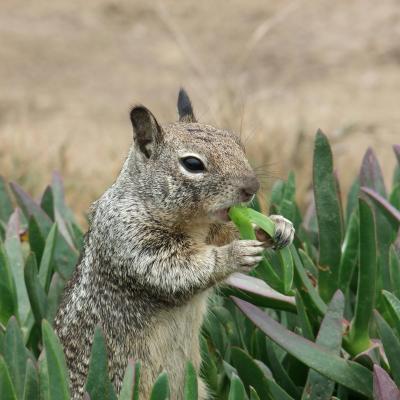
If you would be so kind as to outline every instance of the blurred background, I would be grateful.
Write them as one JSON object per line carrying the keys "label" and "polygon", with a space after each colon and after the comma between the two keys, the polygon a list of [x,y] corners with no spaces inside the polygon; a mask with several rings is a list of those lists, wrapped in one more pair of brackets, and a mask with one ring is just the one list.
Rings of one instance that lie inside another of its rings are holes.
{"label": "blurred background", "polygon": [[234,130],[242,136],[253,164],[258,167],[264,166],[263,184],[265,193],[276,178],[286,178],[288,170],[295,170],[301,203],[310,187],[313,140],[316,129],[321,128],[331,139],[337,171],[345,193],[357,173],[364,153],[369,145],[376,151],[388,184],[395,161],[390,144],[400,141],[400,5],[397,0],[275,1],[256,0],[204,1],[112,1],[108,0],[86,1],[2,0],[0,6],[0,174],[21,184],[36,196],[41,195],[55,168],[64,175],[68,202],[74,210],[82,215],[88,207],[114,180],[128,151],[133,136],[127,112],[133,104],[141,103],[149,107],[161,122],[176,121],[176,98],[179,87],[184,86],[191,96],[198,120]]}

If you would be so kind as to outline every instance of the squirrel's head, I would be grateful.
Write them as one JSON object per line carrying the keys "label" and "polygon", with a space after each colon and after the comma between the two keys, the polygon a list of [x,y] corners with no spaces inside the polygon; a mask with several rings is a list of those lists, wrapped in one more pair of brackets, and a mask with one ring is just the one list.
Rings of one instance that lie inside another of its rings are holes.
{"label": "squirrel's head", "polygon": [[137,106],[132,109],[130,116],[134,133],[134,142],[131,150],[129,168],[130,175],[140,186],[140,194],[144,202],[151,202],[151,207],[155,207],[164,214],[174,215],[178,219],[189,220],[193,217],[207,217],[211,219],[228,220],[228,210],[231,205],[251,201],[259,188],[259,182],[246,157],[243,146],[237,136],[230,132],[196,122],[190,99],[182,88],[179,93],[178,102],[179,121],[162,127],[151,112],[143,106]]}

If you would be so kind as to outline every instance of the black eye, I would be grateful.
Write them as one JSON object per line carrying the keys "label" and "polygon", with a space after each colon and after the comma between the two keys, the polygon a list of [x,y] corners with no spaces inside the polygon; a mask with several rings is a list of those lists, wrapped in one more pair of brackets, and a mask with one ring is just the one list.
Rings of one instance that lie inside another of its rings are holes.
{"label": "black eye", "polygon": [[181,164],[183,165],[185,169],[191,172],[197,173],[205,171],[205,167],[203,163],[200,159],[197,158],[192,156],[188,156],[180,159]]}

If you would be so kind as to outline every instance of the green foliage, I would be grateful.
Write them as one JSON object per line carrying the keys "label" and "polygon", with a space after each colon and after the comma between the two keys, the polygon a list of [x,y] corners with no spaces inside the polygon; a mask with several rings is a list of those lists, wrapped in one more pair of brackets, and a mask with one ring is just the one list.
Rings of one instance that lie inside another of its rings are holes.
{"label": "green foliage", "polygon": [[[385,185],[378,161],[371,149],[365,154],[360,172],[347,196],[345,215],[329,142],[326,136],[319,130],[314,145],[313,185],[314,201],[302,216],[296,203],[296,183],[294,174],[290,173],[287,181],[277,181],[272,190],[269,204],[271,213],[280,213],[293,221],[296,231],[294,243],[281,251],[266,250],[262,261],[250,275],[234,274],[211,300],[209,313],[204,323],[200,338],[202,358],[200,372],[189,361],[184,371],[184,400],[197,400],[200,376],[216,399],[229,400],[293,400],[363,399],[392,400],[400,397],[400,255],[398,235],[400,224],[400,146],[394,146],[397,162],[391,190]],[[52,323],[66,282],[73,272],[82,245],[83,233],[65,202],[62,181],[58,174],[54,174],[51,185],[46,188],[40,201],[36,201],[15,183],[9,184],[0,177],[0,398],[16,400],[47,400],[70,399],[69,379],[62,347],[52,328]],[[132,359],[128,363],[118,397],[109,379],[106,343],[101,331],[97,329],[94,336],[86,386],[86,398],[110,400],[138,400],[141,364]],[[273,237],[274,223],[259,211],[267,206],[258,202],[255,208],[233,207],[229,213],[244,239],[255,239],[253,223]],[[162,372],[154,384],[150,399],[169,399],[171,389],[167,372]]]}

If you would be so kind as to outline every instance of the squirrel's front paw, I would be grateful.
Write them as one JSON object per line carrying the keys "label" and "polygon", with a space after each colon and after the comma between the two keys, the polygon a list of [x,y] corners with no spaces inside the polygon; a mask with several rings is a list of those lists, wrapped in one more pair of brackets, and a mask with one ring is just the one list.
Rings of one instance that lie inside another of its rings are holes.
{"label": "squirrel's front paw", "polygon": [[269,218],[276,224],[275,233],[273,240],[274,243],[273,248],[277,250],[281,249],[292,243],[294,236],[295,230],[292,223],[281,215],[270,215]]}
{"label": "squirrel's front paw", "polygon": [[264,249],[264,243],[257,240],[234,240],[230,245],[230,261],[232,266],[234,267],[235,271],[248,272],[252,270],[262,259],[262,253]]}

